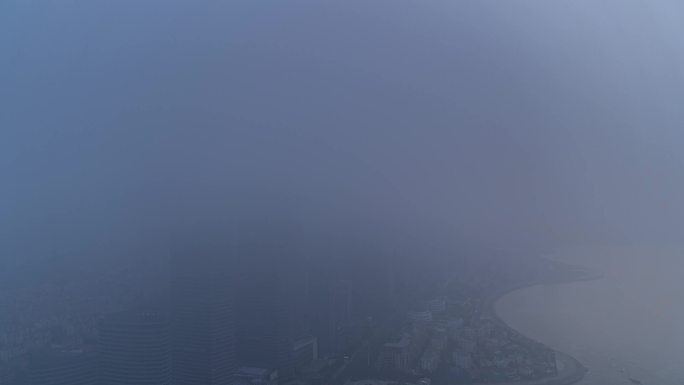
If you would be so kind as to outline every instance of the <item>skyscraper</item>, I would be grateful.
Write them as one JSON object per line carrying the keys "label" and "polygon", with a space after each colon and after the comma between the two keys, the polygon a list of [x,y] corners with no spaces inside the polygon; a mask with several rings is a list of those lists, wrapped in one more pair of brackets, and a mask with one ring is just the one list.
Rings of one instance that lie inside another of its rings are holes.
{"label": "skyscraper", "polygon": [[238,349],[241,364],[277,370],[281,380],[293,377],[295,373],[295,341],[310,334],[308,308],[308,281],[306,265],[287,227],[280,224],[271,226],[260,224],[254,228],[241,228],[239,245],[240,263],[240,285]]}
{"label": "skyscraper", "polygon": [[292,310],[288,302],[288,293],[279,289],[277,284],[269,274],[261,277],[244,279],[241,294],[239,324],[239,345],[240,361],[245,365],[278,370],[279,376],[283,378],[291,377],[294,373],[294,361],[293,346],[294,342]]}
{"label": "skyscraper", "polygon": [[347,332],[352,323],[352,287],[350,282],[342,280],[325,277],[328,279],[318,281],[313,296],[314,307],[317,311],[313,318],[313,332],[318,338],[319,348],[322,355],[327,356],[333,356],[339,353],[343,350]]}
{"label": "skyscraper", "polygon": [[95,358],[93,354],[79,350],[42,349],[33,351],[29,354],[28,377],[28,381],[29,385],[97,385]]}
{"label": "skyscraper", "polygon": [[194,251],[177,259],[174,268],[171,291],[172,337],[172,376],[174,385],[225,385],[229,384],[237,366],[235,353],[236,345],[235,337],[233,276],[228,250],[217,246]]}
{"label": "skyscraper", "polygon": [[104,318],[99,324],[99,352],[98,356],[100,385],[170,385],[170,347],[167,320],[166,316],[157,311],[130,311],[110,315]]}

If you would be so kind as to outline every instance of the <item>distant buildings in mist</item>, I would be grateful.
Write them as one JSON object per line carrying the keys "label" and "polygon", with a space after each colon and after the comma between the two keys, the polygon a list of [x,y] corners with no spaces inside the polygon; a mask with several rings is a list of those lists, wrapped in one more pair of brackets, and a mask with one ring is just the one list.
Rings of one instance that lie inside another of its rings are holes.
{"label": "distant buildings in mist", "polygon": [[159,311],[139,310],[141,311],[127,311],[106,316],[100,323],[97,356],[98,385],[144,384],[151,385],[165,385],[170,383],[171,377],[171,345],[168,320],[164,313]]}
{"label": "distant buildings in mist", "polygon": [[240,257],[210,252],[178,258],[171,264],[169,284],[160,298],[131,306],[123,311],[105,315],[97,324],[96,339],[76,347],[50,346],[35,350],[31,355],[24,384],[35,385],[210,385],[281,383],[294,379],[320,357],[340,356],[349,342],[350,330],[356,318],[353,312],[355,299],[353,283],[330,268],[288,258],[281,259],[259,256],[260,250],[248,250]]}
{"label": "distant buildings in mist", "polygon": [[80,349],[69,350],[41,348],[31,352],[28,358],[28,370],[27,382],[31,385],[94,385],[99,383],[99,374],[97,367],[96,355],[91,351]]}
{"label": "distant buildings in mist", "polygon": [[231,377],[237,368],[236,345],[236,322],[235,295],[233,278],[235,274],[229,260],[211,255],[199,255],[195,257],[184,259],[174,267],[169,302],[172,329],[172,379],[174,384],[194,384],[221,385],[231,383]]}

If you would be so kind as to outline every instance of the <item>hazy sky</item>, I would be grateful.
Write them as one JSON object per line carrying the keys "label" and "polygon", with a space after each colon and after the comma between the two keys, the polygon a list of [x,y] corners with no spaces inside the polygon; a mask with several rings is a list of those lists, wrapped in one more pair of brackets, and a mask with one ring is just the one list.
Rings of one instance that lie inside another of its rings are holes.
{"label": "hazy sky", "polygon": [[53,249],[78,250],[95,245],[140,241],[164,226],[197,218],[230,216],[239,206],[247,212],[288,211],[303,221],[323,221],[332,227],[365,224],[420,235],[471,237],[498,244],[537,248],[596,241],[678,239],[684,226],[684,108],[684,6],[678,1],[597,0],[563,1],[387,1],[207,1],[5,0],[0,3],[0,241],[3,255],[39,255]]}

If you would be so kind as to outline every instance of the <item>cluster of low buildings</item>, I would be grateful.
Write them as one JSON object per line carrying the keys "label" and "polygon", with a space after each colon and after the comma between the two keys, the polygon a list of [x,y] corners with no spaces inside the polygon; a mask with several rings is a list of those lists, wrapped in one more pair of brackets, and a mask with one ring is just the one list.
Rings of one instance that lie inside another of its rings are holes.
{"label": "cluster of low buildings", "polygon": [[7,289],[0,292],[0,308],[11,310],[0,314],[0,383],[10,383],[17,377],[17,369],[29,365],[29,352],[39,348],[57,346],[73,355],[72,351],[81,347],[96,335],[97,323],[101,314],[116,311],[128,300],[140,295],[140,280],[130,271],[116,271],[102,277],[96,281],[86,280],[75,282],[47,282],[40,285]]}
{"label": "cluster of low buildings", "polygon": [[480,319],[462,328],[453,335],[453,344],[450,350],[450,366],[445,370],[454,377],[475,381],[493,381],[502,380],[511,381],[536,379],[556,374],[555,353],[550,349],[529,339],[510,329],[490,319]]}
{"label": "cluster of low buildings", "polygon": [[439,297],[425,301],[424,308],[406,313],[406,323],[392,340],[383,345],[376,363],[378,370],[388,378],[428,378],[436,383],[449,382],[487,382],[532,380],[554,375],[556,371],[555,353],[550,349],[516,332],[497,320],[482,315],[480,299],[473,298],[455,298]]}
{"label": "cluster of low buildings", "polygon": [[386,343],[382,346],[377,362],[378,369],[383,372],[389,372],[409,374],[420,372],[430,373],[437,369],[442,362],[448,341],[448,330],[449,324],[442,316],[447,307],[445,298],[436,298],[427,303],[425,309],[410,311],[406,315],[407,322],[393,340]]}

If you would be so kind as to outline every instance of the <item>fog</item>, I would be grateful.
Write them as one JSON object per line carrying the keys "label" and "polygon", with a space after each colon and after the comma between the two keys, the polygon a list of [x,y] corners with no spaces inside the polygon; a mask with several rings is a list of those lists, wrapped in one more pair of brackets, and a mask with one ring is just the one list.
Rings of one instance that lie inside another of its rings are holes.
{"label": "fog", "polygon": [[437,228],[448,237],[459,233],[487,241],[536,247],[599,240],[677,238],[682,224],[680,132],[682,87],[681,7],[675,2],[510,2],[470,1],[423,4],[408,2],[346,2],[342,5],[316,2],[215,2],[200,5],[183,2],[9,2],[2,4],[2,149],[4,254],[41,254],[47,247],[68,248],[92,242],[117,242],[179,217],[209,215],[261,199],[364,222],[397,223],[414,231]]}
{"label": "fog", "polygon": [[679,244],[684,223],[683,113],[684,91],[684,5],[674,0],[487,1],[218,1],[5,1],[0,5],[0,269],[17,280],[30,279],[35,269],[68,270],[172,254],[173,246],[212,234],[239,238],[250,232],[288,237],[321,260],[369,248],[400,259],[458,258],[478,248],[497,251],[497,257],[536,256],[563,248],[592,245]]}

